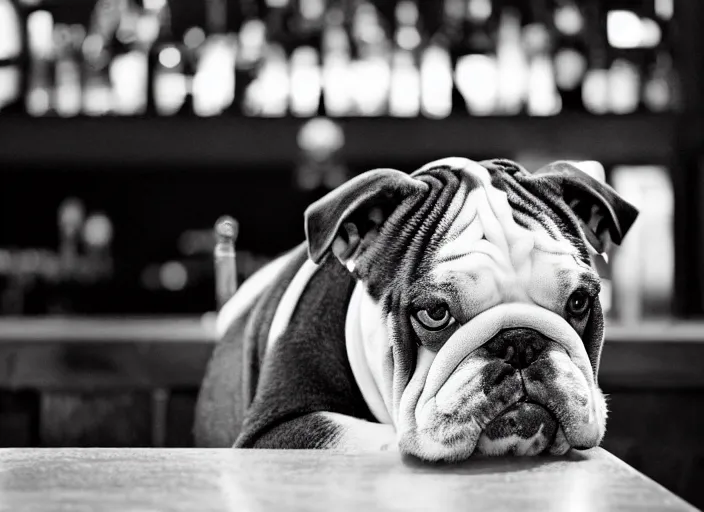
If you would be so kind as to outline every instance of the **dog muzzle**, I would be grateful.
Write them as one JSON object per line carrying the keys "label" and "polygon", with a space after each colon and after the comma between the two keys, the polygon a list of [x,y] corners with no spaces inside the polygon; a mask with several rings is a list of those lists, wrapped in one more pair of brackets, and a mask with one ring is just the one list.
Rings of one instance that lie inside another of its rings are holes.
{"label": "dog muzzle", "polygon": [[566,320],[554,313],[534,305],[522,304],[502,304],[485,311],[460,328],[437,353],[420,347],[415,371],[401,398],[397,423],[400,450],[428,460],[461,460],[475,453],[494,455],[532,455],[547,452],[561,455],[571,447],[588,448],[598,445],[604,433],[606,412],[604,399],[595,381],[595,374],[581,338]]}

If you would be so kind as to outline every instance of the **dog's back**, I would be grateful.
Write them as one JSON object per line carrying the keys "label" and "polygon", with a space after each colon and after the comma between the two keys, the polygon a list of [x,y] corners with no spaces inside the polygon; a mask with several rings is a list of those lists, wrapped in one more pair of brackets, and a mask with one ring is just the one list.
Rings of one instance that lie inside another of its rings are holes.
{"label": "dog's back", "polygon": [[308,258],[305,243],[300,245],[271,262],[247,279],[235,294],[223,307],[218,316],[217,327],[220,338],[209,363],[197,403],[194,430],[196,445],[200,447],[231,447],[240,432],[246,411],[254,396],[261,363],[270,333],[274,317],[279,309],[279,316],[286,316],[286,312],[280,311],[288,305],[282,303],[282,298]]}

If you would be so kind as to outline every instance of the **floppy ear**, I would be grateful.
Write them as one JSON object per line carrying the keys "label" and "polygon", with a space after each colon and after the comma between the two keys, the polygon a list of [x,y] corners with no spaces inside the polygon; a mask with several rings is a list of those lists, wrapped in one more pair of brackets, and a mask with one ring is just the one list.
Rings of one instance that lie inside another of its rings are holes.
{"label": "floppy ear", "polygon": [[313,262],[319,263],[330,248],[339,260],[351,270],[362,251],[373,241],[385,221],[401,202],[408,196],[421,193],[427,189],[428,185],[400,171],[392,169],[375,169],[362,174],[348,181],[309,206],[305,212],[305,230],[309,254]]}
{"label": "floppy ear", "polygon": [[590,161],[576,162],[556,161],[534,172],[533,176],[550,180],[561,188],[564,200],[577,217],[584,232],[587,243],[591,250],[597,254],[604,254],[612,243],[619,245],[637,218],[638,210],[624,199],[610,186],[606,183],[604,169],[598,162]]}

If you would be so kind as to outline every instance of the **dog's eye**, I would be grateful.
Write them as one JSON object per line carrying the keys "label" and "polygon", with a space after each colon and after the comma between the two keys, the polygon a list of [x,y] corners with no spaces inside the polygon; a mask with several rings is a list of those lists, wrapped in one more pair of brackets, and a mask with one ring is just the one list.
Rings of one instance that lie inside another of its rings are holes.
{"label": "dog's eye", "polygon": [[567,305],[567,311],[571,316],[580,317],[584,315],[591,306],[591,298],[587,292],[580,290],[573,293],[568,300]]}
{"label": "dog's eye", "polygon": [[451,315],[448,308],[445,304],[440,304],[431,308],[417,311],[415,315],[419,323],[426,329],[430,331],[439,331],[444,329],[450,325],[455,321]]}

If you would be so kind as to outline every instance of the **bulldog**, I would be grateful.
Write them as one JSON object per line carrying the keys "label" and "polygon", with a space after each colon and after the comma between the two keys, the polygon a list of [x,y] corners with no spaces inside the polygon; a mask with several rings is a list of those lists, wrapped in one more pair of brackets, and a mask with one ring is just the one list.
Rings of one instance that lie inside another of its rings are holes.
{"label": "bulldog", "polygon": [[603,168],[596,162],[556,162],[531,173],[513,161],[501,159],[478,162],[463,158],[447,158],[427,164],[411,174],[391,169],[376,169],[357,176],[311,205],[305,212],[305,241],[249,278],[218,314],[220,339],[210,360],[196,406],[195,434],[197,446],[210,447],[370,450],[395,450],[428,461],[459,461],[474,455],[564,455],[570,448],[585,449],[599,445],[605,433],[607,406],[597,381],[603,338],[603,315],[599,300],[600,282],[592,257],[621,242],[639,213],[603,181]]}

